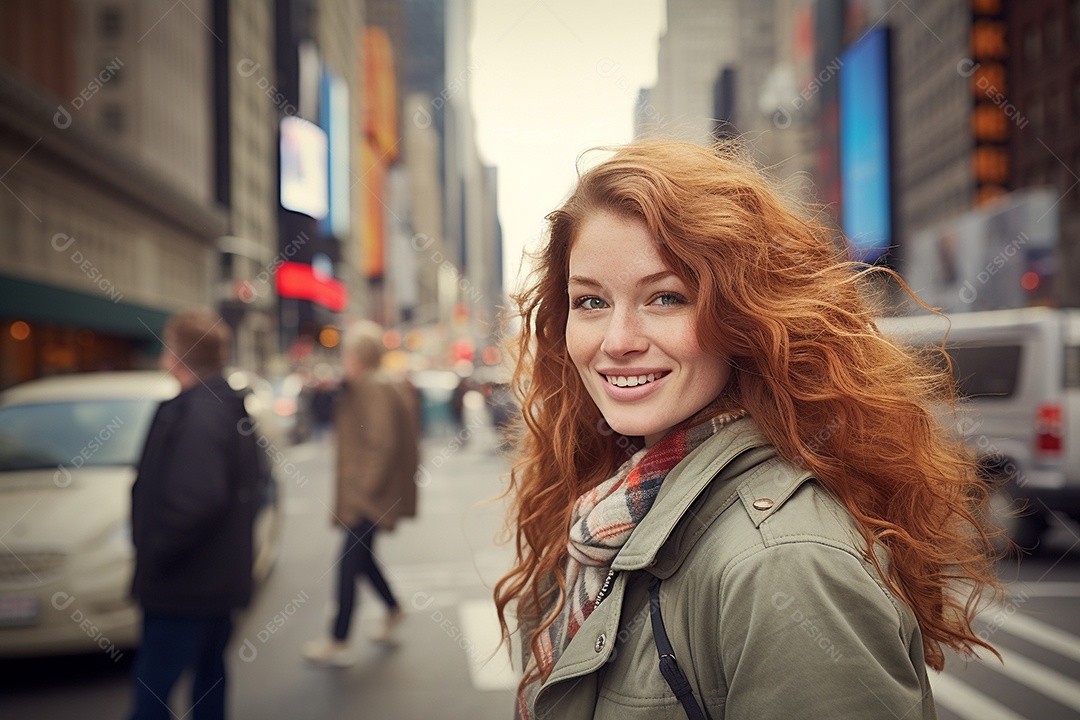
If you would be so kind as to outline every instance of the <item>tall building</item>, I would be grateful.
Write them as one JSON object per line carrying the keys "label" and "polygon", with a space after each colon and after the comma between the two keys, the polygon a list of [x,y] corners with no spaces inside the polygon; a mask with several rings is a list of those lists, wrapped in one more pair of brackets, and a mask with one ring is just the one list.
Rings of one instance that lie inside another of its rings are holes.
{"label": "tall building", "polygon": [[1007,72],[996,79],[997,87],[989,77],[980,90],[987,102],[996,103],[1004,117],[1002,121],[1009,134],[1009,181],[1012,188],[1050,187],[1060,220],[1060,241],[1056,254],[1057,268],[1056,299],[1062,306],[1080,307],[1080,285],[1074,281],[1080,274],[1080,137],[1077,132],[1080,121],[1080,0],[1031,0],[1023,3],[1004,3],[1003,15],[1007,24],[1008,53]]}
{"label": "tall building", "polygon": [[214,186],[217,203],[228,210],[228,225],[225,236],[218,240],[219,270],[215,298],[222,315],[234,330],[236,364],[264,373],[270,372],[269,363],[278,354],[277,299],[272,272],[278,252],[278,228],[277,137],[279,112],[288,112],[292,101],[278,95],[274,59],[274,18],[271,6],[260,0],[213,0],[214,32],[223,41],[213,43],[213,84],[216,176]]}
{"label": "tall building", "polygon": [[280,191],[278,210],[277,257],[273,274],[279,298],[280,347],[295,361],[309,357],[313,348],[336,346],[344,313],[369,317],[374,314],[369,279],[373,274],[365,269],[367,247],[362,245],[362,193],[368,180],[362,169],[365,68],[362,4],[345,0],[275,0],[274,64],[277,83],[275,96],[283,99],[278,110],[278,176]]}
{"label": "tall building", "polygon": [[673,137],[700,144],[710,143],[716,128],[714,89],[723,70],[734,68],[739,59],[738,1],[734,0],[667,0],[667,29],[660,39],[659,46],[657,83],[649,94],[650,116],[638,124],[643,134]]}
{"label": "tall building", "polygon": [[[1068,189],[1076,177],[1062,158],[1076,158],[1078,144],[1062,112],[1078,63],[1069,64],[1064,46],[1065,3],[1006,3],[995,0],[961,3],[944,0],[920,0],[893,6],[881,2],[848,0],[845,12],[847,47],[876,28],[888,27],[892,35],[889,98],[892,105],[889,136],[892,148],[893,261],[927,301],[955,312],[1058,302],[1053,285],[1055,250],[1060,260],[1069,255],[1065,222]],[[1056,118],[1033,133],[1028,108],[1037,120],[1042,107],[1053,107]],[[1048,183],[1058,187],[1057,200],[1032,190]],[[1044,56],[1039,37],[1056,37]],[[1031,51],[1037,50],[1034,66],[1025,65]],[[841,199],[845,208],[860,200],[847,197]],[[1067,273],[1067,263],[1056,274]]]}
{"label": "tall building", "polygon": [[77,0],[76,64],[84,73],[130,58],[102,87],[100,101],[87,102],[84,108],[93,123],[106,132],[119,151],[134,157],[200,203],[213,204],[213,152],[212,97],[208,83],[212,70],[212,47],[224,41],[212,30],[212,0],[197,0],[179,8],[165,0],[138,2],[134,0]]}
{"label": "tall building", "polygon": [[751,87],[755,92],[743,102],[760,113],[749,128],[761,137],[755,143],[761,157],[771,164],[777,164],[776,173],[790,181],[790,193],[804,201],[820,201],[812,182],[815,158],[813,150],[816,127],[812,112],[822,88],[834,80],[838,68],[832,63],[819,68],[814,61],[814,38],[812,5],[806,0],[777,0],[772,9],[772,57],[766,60],[765,72],[758,70]]}
{"label": "tall building", "polygon": [[[969,80],[964,71],[971,54],[972,13],[969,5],[948,0],[923,0],[910,3],[910,10],[897,6],[883,20],[892,30],[893,103],[894,135],[895,226],[900,258],[904,257],[904,242],[921,230],[971,209],[976,204],[975,145],[972,130],[973,103]],[[879,18],[869,17],[871,24]]]}
{"label": "tall building", "polygon": [[446,0],[405,0],[405,46],[402,89],[403,100],[402,121],[403,157],[410,200],[406,231],[415,272],[412,276],[415,290],[415,304],[401,313],[403,322],[421,326],[437,322],[451,323],[454,299],[445,291],[440,293],[441,262],[450,256],[446,240],[446,96],[448,87],[446,69]]}
{"label": "tall building", "polygon": [[456,259],[459,272],[443,272],[440,281],[440,296],[454,301],[453,331],[468,343],[483,343],[492,334],[497,308],[504,304],[501,281],[497,290],[491,280],[501,280],[501,234],[496,216],[495,185],[479,155],[471,106],[469,78],[472,72],[468,50],[472,26],[472,0],[447,0],[446,51],[447,85],[443,92],[446,105],[446,231],[447,249]]}
{"label": "tall building", "polygon": [[[731,87],[725,94],[714,92],[714,98],[722,98],[726,95],[731,98],[730,106],[724,114],[717,112],[715,116],[719,121],[729,120],[738,132],[761,134],[760,141],[767,145],[771,143],[774,128],[771,115],[767,115],[761,111],[760,94],[770,72],[778,60],[777,31],[776,26],[779,20],[778,0],[739,0],[737,7],[737,20],[739,31],[739,50],[737,63],[721,71],[721,90],[724,84],[723,77],[731,77]],[[763,156],[768,154],[762,148]]]}
{"label": "tall building", "polygon": [[41,375],[78,370],[142,367],[152,363],[167,314],[194,305],[212,305],[217,266],[216,240],[225,233],[226,217],[214,199],[210,76],[211,16],[208,0],[193,0],[180,7],[163,0],[106,3],[89,0],[56,0],[46,3],[6,2],[0,40],[0,216],[5,230],[0,239],[0,387]]}
{"label": "tall building", "polygon": [[812,150],[821,73],[813,69],[813,14],[809,0],[724,0],[720,2],[677,1],[667,3],[667,28],[660,42],[657,85],[640,91],[635,118],[635,136],[660,135],[707,145],[717,139],[737,137],[745,148],[780,181],[789,182],[788,193],[802,200],[818,199],[809,177],[815,165]]}

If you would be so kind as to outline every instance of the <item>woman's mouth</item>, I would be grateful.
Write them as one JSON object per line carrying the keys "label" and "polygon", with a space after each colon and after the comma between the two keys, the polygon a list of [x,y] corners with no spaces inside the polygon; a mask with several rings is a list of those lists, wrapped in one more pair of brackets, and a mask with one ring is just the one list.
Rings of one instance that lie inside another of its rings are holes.
{"label": "woman's mouth", "polygon": [[669,374],[669,371],[664,371],[657,373],[651,373],[639,375],[604,375],[610,385],[618,387],[633,387],[650,383]]}

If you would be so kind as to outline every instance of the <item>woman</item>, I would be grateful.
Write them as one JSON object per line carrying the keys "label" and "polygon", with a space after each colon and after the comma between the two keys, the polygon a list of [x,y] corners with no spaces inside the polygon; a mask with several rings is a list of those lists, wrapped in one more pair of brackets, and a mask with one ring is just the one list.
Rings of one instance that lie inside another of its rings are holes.
{"label": "woman", "polygon": [[[757,169],[729,150],[650,140],[626,146],[580,177],[575,193],[549,217],[549,240],[538,256],[534,283],[517,298],[522,318],[515,381],[523,401],[523,435],[511,478],[516,563],[495,589],[504,636],[510,637],[511,602],[527,660],[518,695],[518,715],[527,718],[681,718],[703,709],[711,718],[933,718],[935,712],[925,667],[942,668],[946,646],[967,653],[988,645],[973,633],[971,622],[982,592],[998,590],[984,512],[988,494],[968,453],[935,418],[942,401],[951,401],[951,379],[929,358],[914,358],[880,334],[862,294],[865,267],[846,262],[825,228],[787,209]],[[680,699],[657,665],[665,635],[691,692]]]}

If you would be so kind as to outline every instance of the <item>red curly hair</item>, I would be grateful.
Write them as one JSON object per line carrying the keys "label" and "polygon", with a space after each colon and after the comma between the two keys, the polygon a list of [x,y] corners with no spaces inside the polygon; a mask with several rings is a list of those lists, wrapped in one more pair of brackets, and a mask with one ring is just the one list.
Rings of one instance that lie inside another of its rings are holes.
{"label": "red curly hair", "polygon": [[[572,196],[548,217],[548,239],[537,255],[531,284],[515,298],[523,325],[513,347],[516,358],[514,385],[523,405],[519,452],[510,475],[511,513],[508,524],[516,552],[515,566],[496,584],[494,595],[504,637],[509,639],[508,605],[516,600],[515,616],[535,657],[540,636],[557,616],[566,597],[562,574],[572,505],[582,493],[612,474],[641,440],[618,435],[606,427],[569,356],[564,337],[568,311],[567,280],[571,247],[584,218],[601,211],[642,220],[658,242],[661,258],[691,289],[700,346],[732,361],[732,376],[722,396],[733,407],[745,408],[780,455],[809,469],[852,515],[866,543],[866,553],[889,588],[913,610],[923,634],[926,664],[937,670],[944,666],[943,645],[971,655],[977,645],[993,650],[971,627],[984,591],[999,592],[990,530],[985,524],[989,490],[968,450],[938,420],[941,407],[955,402],[952,378],[937,358],[913,355],[879,333],[866,292],[867,275],[889,271],[850,262],[827,227],[789,209],[764,174],[730,144],[711,148],[656,139],[616,148],[613,155],[582,175]],[[887,549],[887,569],[880,564],[874,547]],[[551,671],[540,667],[522,685]]]}

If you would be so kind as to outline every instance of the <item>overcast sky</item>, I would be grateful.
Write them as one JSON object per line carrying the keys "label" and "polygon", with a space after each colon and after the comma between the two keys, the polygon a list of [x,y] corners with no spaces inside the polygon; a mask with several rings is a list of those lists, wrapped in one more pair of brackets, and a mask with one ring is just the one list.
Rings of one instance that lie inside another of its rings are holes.
{"label": "overcast sky", "polygon": [[499,213],[504,235],[504,276],[507,289],[516,288],[522,247],[533,247],[543,228],[543,217],[566,197],[576,178],[575,163],[580,152],[593,146],[626,142],[632,139],[633,113],[639,89],[655,84],[658,40],[663,21],[664,0],[474,0],[469,84],[481,157],[485,163],[497,166],[499,175]]}

